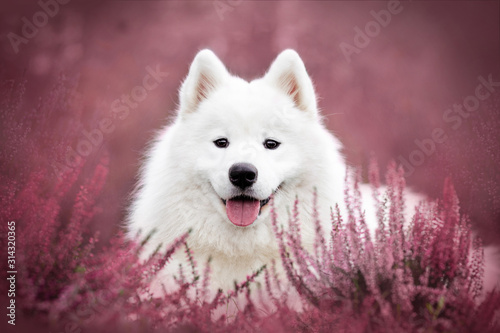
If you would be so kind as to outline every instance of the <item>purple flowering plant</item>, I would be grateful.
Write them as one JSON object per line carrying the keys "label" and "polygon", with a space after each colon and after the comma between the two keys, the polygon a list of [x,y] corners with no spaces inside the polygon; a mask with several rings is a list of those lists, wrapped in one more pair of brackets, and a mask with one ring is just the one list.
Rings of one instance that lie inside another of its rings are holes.
{"label": "purple flowering plant", "polygon": [[[210,263],[195,263],[189,245],[189,232],[182,236],[165,251],[157,252],[145,261],[139,261],[139,254],[148,237],[129,243],[121,233],[99,245],[99,234],[91,232],[90,221],[101,209],[99,199],[108,174],[108,157],[102,157],[95,163],[84,161],[56,177],[38,148],[51,142],[54,159],[62,153],[70,135],[62,130],[58,141],[43,134],[34,139],[27,136],[13,116],[23,97],[23,84],[3,83],[11,88],[4,89],[1,102],[5,112],[3,139],[8,140],[10,149],[3,151],[0,200],[2,221],[16,220],[17,310],[24,321],[36,323],[38,329],[55,332],[111,331],[142,332],[156,331],[189,332],[223,332],[230,331],[261,332],[499,332],[500,292],[483,290],[484,253],[480,239],[473,237],[469,220],[463,215],[451,180],[445,181],[442,199],[420,202],[409,224],[404,222],[405,182],[401,169],[390,163],[382,188],[376,163],[371,163],[369,177],[377,207],[378,229],[372,234],[367,227],[359,190],[359,174],[345,188],[347,212],[343,216],[336,206],[331,210],[331,229],[325,231],[317,217],[315,248],[309,252],[301,246],[300,213],[297,200],[288,218],[288,228],[278,225],[276,213],[272,211],[273,228],[279,247],[281,260],[263,267],[236,285],[232,292],[209,297]],[[179,271],[177,290],[157,298],[149,289],[149,284],[176,251],[184,251],[191,265]],[[49,98],[37,107],[54,110],[74,107],[76,98],[67,84],[60,84]],[[263,277],[265,282],[258,291],[272,304],[267,311],[263,311],[253,298],[256,276]],[[247,300],[234,316],[214,315],[239,296]],[[44,127],[40,112],[35,112],[23,122],[32,127]],[[23,167],[10,163],[12,154],[23,154],[30,163]],[[292,292],[300,304],[300,310],[287,304]],[[276,272],[277,265],[282,265],[286,276],[281,279]],[[1,237],[2,248],[6,248],[6,237]],[[0,265],[6,272],[5,259]],[[312,210],[318,212],[314,199]],[[292,286],[293,290],[283,288],[285,284]]]}

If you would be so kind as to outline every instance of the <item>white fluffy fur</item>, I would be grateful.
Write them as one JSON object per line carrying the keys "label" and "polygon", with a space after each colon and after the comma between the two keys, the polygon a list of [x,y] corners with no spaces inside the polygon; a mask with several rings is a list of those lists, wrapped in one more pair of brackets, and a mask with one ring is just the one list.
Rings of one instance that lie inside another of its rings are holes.
{"label": "white fluffy fur", "polygon": [[[228,170],[236,162],[252,163],[258,170],[258,180],[247,193],[262,201],[274,193],[274,204],[281,224],[285,225],[294,200],[298,196],[302,235],[305,246],[310,247],[315,239],[311,206],[314,189],[317,193],[320,217],[328,231],[330,208],[337,203],[343,206],[345,163],[339,151],[340,143],[323,125],[318,112],[313,85],[298,54],[292,50],[284,50],[273,63],[265,76],[250,82],[231,75],[212,51],[204,50],[197,54],[180,91],[180,106],[175,121],[161,132],[149,151],[141,176],[138,191],[131,208],[128,227],[130,237],[134,237],[140,231],[143,236],[156,229],[143,256],[149,255],[159,244],[168,245],[188,230],[193,229],[188,241],[194,253],[196,262],[201,266],[212,256],[212,288],[232,289],[235,280],[241,281],[255,270],[274,259],[279,260],[279,254],[272,230],[269,204],[263,207],[261,214],[253,224],[247,227],[238,227],[229,222],[222,199],[227,199],[239,193],[228,179]],[[185,255],[181,251],[162,273],[157,282],[169,286],[171,275],[177,273],[179,262],[187,268]],[[267,137],[282,142],[277,150],[266,150],[262,144]],[[226,149],[217,148],[212,141],[222,137],[228,138],[230,144]],[[368,207],[367,216],[375,216],[369,195],[363,194]]]}
{"label": "white fluffy fur", "polygon": [[[191,228],[189,242],[197,262],[202,264],[212,256],[212,287],[227,290],[233,287],[235,280],[240,281],[270,260],[279,258],[270,220],[270,204],[264,206],[258,219],[249,227],[237,227],[228,220],[221,198],[227,199],[236,194],[236,188],[229,182],[228,169],[236,162],[250,162],[258,168],[258,179],[251,189],[251,195],[260,200],[266,199],[275,192],[274,203],[281,223],[285,223],[295,197],[299,197],[302,227],[306,244],[312,244],[314,232],[311,214],[311,201],[316,187],[323,220],[329,221],[329,207],[341,200],[344,187],[345,165],[339,152],[340,144],[320,122],[312,83],[298,54],[291,49],[281,53],[263,78],[248,82],[231,75],[212,51],[202,50],[195,58],[180,91],[180,106],[176,120],[161,132],[148,154],[141,176],[138,192],[131,208],[128,228],[130,237],[134,237],[140,230],[143,236],[156,229],[148,245],[145,257],[160,244],[167,245]],[[282,142],[277,150],[266,150],[262,144],[267,137]],[[229,138],[230,144],[226,149],[217,148],[212,141],[221,137]],[[164,273],[165,281],[168,285],[168,275],[178,271],[178,263],[172,263]],[[175,259],[185,264],[184,256],[180,253]]]}

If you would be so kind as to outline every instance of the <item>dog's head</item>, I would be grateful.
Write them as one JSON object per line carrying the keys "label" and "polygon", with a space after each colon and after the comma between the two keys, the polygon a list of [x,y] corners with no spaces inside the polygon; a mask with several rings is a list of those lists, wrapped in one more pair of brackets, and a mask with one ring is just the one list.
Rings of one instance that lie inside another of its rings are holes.
{"label": "dog's head", "polygon": [[206,182],[216,199],[217,210],[226,216],[235,226],[248,227],[270,212],[267,205],[272,195],[278,196],[283,188],[300,182],[304,173],[310,170],[314,151],[319,154],[313,138],[320,124],[313,85],[298,54],[292,50],[285,50],[277,57],[264,77],[248,82],[229,73],[223,64],[211,50],[203,50],[198,53],[180,90],[180,105],[177,123],[182,125],[184,136],[178,145],[191,154],[192,166],[201,182]]}

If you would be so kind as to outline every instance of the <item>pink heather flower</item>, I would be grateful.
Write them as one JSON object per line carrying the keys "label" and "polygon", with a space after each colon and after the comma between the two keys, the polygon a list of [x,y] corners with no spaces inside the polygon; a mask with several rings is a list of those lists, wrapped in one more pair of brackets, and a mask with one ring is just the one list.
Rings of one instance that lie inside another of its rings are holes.
{"label": "pink heather flower", "polygon": [[[301,215],[297,198],[290,214],[288,229],[278,225],[278,217],[271,201],[272,226],[279,249],[280,261],[271,263],[236,283],[234,290],[225,296],[221,291],[211,294],[208,289],[211,270],[209,261],[201,271],[190,250],[188,233],[142,263],[139,258],[142,247],[140,242],[126,242],[121,234],[96,246],[97,236],[90,233],[89,223],[99,208],[99,197],[107,176],[107,162],[104,156],[97,165],[86,161],[56,177],[42,164],[14,181],[0,174],[0,215],[4,221],[15,220],[19,245],[16,252],[18,269],[16,303],[24,321],[37,321],[41,329],[62,330],[66,327],[99,332],[193,331],[206,332],[288,332],[292,331],[357,332],[419,332],[432,331],[499,332],[500,292],[483,292],[484,254],[480,239],[473,240],[468,219],[460,213],[460,207],[451,180],[445,180],[442,200],[420,203],[408,227],[404,227],[404,180],[401,169],[390,163],[386,175],[386,192],[381,188],[378,167],[372,159],[369,176],[377,206],[378,229],[373,239],[367,229],[359,191],[360,174],[356,172],[345,190],[346,215],[342,215],[338,207],[332,207],[330,231],[323,230],[318,216],[317,197],[315,192],[312,208],[316,230],[316,241],[311,253],[301,245]],[[160,297],[152,295],[148,284],[182,247],[190,264],[177,277],[179,288]],[[71,94],[67,79],[62,79],[46,101],[42,101],[38,108],[60,110],[72,107],[78,114],[77,95]],[[0,104],[9,112],[19,109],[24,87],[13,85],[10,94],[0,96]],[[37,142],[28,142],[12,128],[13,147],[36,152]],[[234,316],[219,315],[237,298],[245,301]],[[58,140],[52,155],[60,156],[67,145]],[[256,291],[255,279],[263,273],[264,285]],[[273,304],[261,307],[255,297]],[[1,237],[0,245],[6,249],[6,237]],[[93,171],[89,174],[81,174],[84,167]],[[299,310],[288,305],[299,301]],[[42,137],[39,142],[50,142],[50,137]],[[1,152],[7,159],[13,151]],[[2,260],[1,268],[7,272],[6,262]],[[279,276],[277,270],[285,271],[285,276]]]}

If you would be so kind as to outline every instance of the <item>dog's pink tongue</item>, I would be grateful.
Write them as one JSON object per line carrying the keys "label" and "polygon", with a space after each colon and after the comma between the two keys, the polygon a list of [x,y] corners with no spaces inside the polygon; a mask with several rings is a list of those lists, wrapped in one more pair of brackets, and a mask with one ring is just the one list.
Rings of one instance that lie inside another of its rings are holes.
{"label": "dog's pink tongue", "polygon": [[236,198],[227,200],[226,205],[227,216],[232,223],[237,226],[249,226],[257,219],[260,208],[260,201],[256,200]]}

